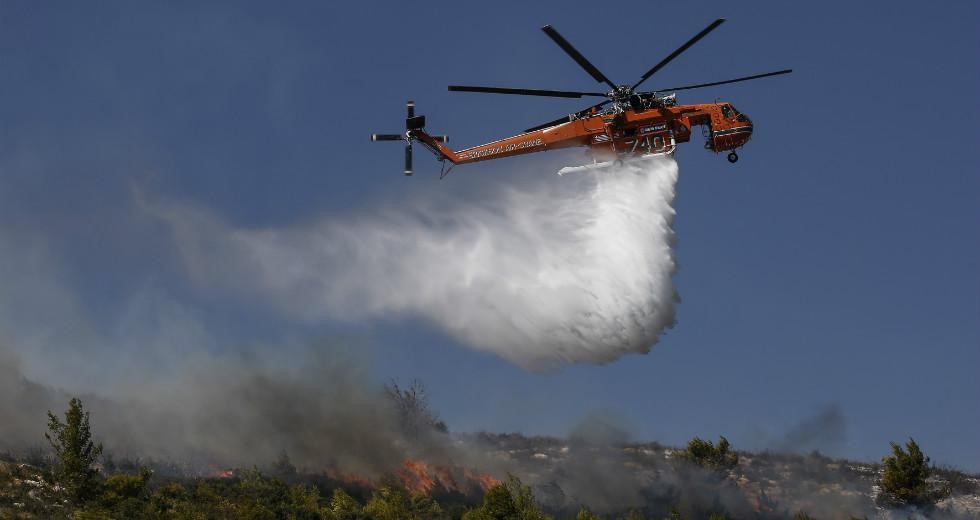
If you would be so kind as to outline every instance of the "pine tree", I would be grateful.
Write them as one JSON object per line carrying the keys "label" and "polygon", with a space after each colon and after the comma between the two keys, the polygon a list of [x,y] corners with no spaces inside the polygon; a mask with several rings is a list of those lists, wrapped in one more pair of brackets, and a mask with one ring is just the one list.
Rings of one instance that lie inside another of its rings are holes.
{"label": "pine tree", "polygon": [[721,470],[729,470],[734,468],[738,463],[738,456],[736,452],[731,451],[731,446],[728,440],[722,435],[716,447],[711,441],[703,440],[697,437],[693,438],[687,445],[687,449],[682,452],[680,456],[701,466]]}
{"label": "pine tree", "polygon": [[97,486],[97,472],[93,466],[103,449],[101,444],[95,444],[92,439],[89,417],[89,412],[84,411],[82,403],[78,398],[72,398],[66,411],[64,423],[48,410],[48,432],[44,435],[55,451],[59,463],[56,474],[60,482],[66,489],[73,500],[79,503],[93,497]]}
{"label": "pine tree", "polygon": [[927,502],[930,494],[926,481],[929,475],[929,458],[925,456],[913,438],[905,444],[907,451],[897,444],[891,442],[892,454],[883,458],[884,471],[881,480],[882,489],[898,501],[913,504]]}

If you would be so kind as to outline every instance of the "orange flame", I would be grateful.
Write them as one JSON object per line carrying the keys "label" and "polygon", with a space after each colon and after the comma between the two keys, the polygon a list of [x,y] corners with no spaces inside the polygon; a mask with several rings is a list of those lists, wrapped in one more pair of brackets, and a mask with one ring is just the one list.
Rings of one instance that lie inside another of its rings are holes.
{"label": "orange flame", "polygon": [[485,492],[491,488],[500,484],[501,484],[501,481],[488,474],[482,474],[476,473],[468,469],[464,469],[464,474],[465,478],[476,483],[480,487],[481,492]]}
{"label": "orange flame", "polygon": [[[499,484],[500,480],[472,469],[453,466],[433,466],[421,460],[405,459],[398,471],[394,475],[399,483],[410,493],[429,495],[435,492],[446,491],[458,492],[468,496],[480,496],[492,487]],[[344,472],[335,467],[325,470],[325,474],[345,488],[358,488],[372,490],[378,488],[378,482],[356,474]]]}
{"label": "orange flame", "polygon": [[223,469],[217,466],[213,465],[209,465],[208,468],[207,476],[213,478],[232,478],[236,475],[233,469]]}
{"label": "orange flame", "polygon": [[411,459],[407,459],[403,462],[399,477],[402,484],[411,492],[415,494],[429,494],[437,485],[437,479],[431,474],[427,465],[423,462]]}
{"label": "orange flame", "polygon": [[490,488],[500,483],[500,481],[489,475],[479,473],[468,468],[453,468],[446,466],[439,466],[431,467],[424,462],[407,458],[403,464],[398,476],[402,484],[411,492],[417,494],[430,494],[434,491],[442,490],[459,492],[465,494],[484,493]]}
{"label": "orange flame", "polygon": [[325,471],[327,476],[341,483],[346,488],[356,488],[373,489],[376,487],[374,482],[366,478],[356,474],[343,472],[336,468],[330,468]]}

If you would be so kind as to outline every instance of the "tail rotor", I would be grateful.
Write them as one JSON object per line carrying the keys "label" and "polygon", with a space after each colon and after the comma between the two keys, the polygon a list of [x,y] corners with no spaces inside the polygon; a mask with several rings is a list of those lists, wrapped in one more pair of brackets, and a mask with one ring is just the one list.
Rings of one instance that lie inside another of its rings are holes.
{"label": "tail rotor", "polygon": [[[415,116],[415,101],[409,100],[406,104],[406,129],[404,134],[372,134],[371,141],[405,141],[405,162],[404,175],[409,176],[413,175],[413,142],[417,137],[412,133],[415,131],[421,131],[425,125],[425,116]],[[448,136],[430,136],[435,140],[441,142],[448,142]]]}
{"label": "tail rotor", "polygon": [[[414,101],[408,100],[406,103],[406,139],[407,141],[405,149],[405,164],[404,175],[409,176],[413,175],[413,151],[411,134],[411,130],[413,130],[413,120],[416,120],[414,110],[415,106]],[[424,116],[421,116],[421,124],[417,125],[419,129],[424,126]]]}

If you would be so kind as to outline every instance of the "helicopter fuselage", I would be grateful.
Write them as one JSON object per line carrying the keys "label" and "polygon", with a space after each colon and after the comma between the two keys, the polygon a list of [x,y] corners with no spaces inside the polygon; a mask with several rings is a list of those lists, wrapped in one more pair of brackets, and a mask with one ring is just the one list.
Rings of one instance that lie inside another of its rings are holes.
{"label": "helicopter fuselage", "polygon": [[742,147],[750,138],[753,130],[752,122],[728,103],[719,102],[710,104],[678,105],[640,110],[625,110],[591,114],[574,120],[457,151],[451,150],[443,143],[426,134],[422,128],[409,130],[412,138],[424,142],[454,164],[466,164],[557,149],[587,146],[596,162],[639,156],[672,154],[679,143],[688,142],[695,127],[700,126],[705,137],[705,148],[717,153]]}

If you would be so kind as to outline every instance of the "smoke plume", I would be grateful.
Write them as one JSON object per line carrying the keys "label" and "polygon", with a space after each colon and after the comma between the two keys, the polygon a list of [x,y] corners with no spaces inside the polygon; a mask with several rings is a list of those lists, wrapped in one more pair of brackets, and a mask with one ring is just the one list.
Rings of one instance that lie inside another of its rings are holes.
{"label": "smoke plume", "polygon": [[[446,441],[405,437],[395,410],[380,385],[369,384],[370,374],[363,365],[335,347],[320,347],[295,366],[283,366],[248,355],[194,355],[167,385],[124,383],[114,399],[86,393],[81,396],[92,417],[93,429],[98,439],[115,455],[194,463],[193,472],[208,464],[224,467],[269,463],[284,451],[307,468],[335,467],[373,477],[397,467],[403,459],[423,450],[431,457],[447,456]],[[20,452],[43,443],[47,410],[60,416],[71,396],[66,392],[39,384],[25,376],[15,355],[0,344],[0,448]]]}
{"label": "smoke plume", "polygon": [[513,185],[499,185],[479,200],[436,203],[432,197],[406,201],[368,215],[329,216],[304,226],[274,229],[243,229],[234,227],[198,208],[150,203],[146,207],[170,224],[187,270],[200,286],[271,304],[290,316],[311,320],[358,320],[396,316],[426,319],[468,345],[497,354],[523,367],[540,368],[563,362],[609,362],[629,352],[645,353],[674,322],[672,224],[677,165],[672,159],[654,158],[601,171],[580,172],[560,178],[538,175]]}
{"label": "smoke plume", "polygon": [[828,405],[814,415],[803,420],[786,433],[782,439],[774,444],[773,448],[777,451],[785,452],[808,453],[815,450],[825,453],[834,453],[840,450],[845,444],[847,436],[846,420],[839,405]]}

